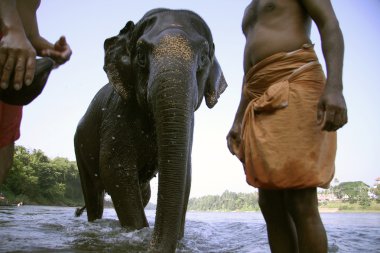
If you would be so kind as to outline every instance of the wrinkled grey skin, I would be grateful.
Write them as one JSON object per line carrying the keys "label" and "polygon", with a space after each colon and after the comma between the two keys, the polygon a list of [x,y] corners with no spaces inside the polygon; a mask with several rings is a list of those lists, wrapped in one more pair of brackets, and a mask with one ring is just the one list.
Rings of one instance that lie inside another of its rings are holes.
{"label": "wrinkled grey skin", "polygon": [[79,124],[75,136],[75,149],[89,222],[102,217],[104,192],[109,193],[112,198],[118,217],[122,226],[138,229],[149,226],[143,209],[150,199],[150,180],[159,172],[157,205],[155,225],[150,247],[151,252],[174,252],[179,239],[184,235],[185,217],[191,185],[191,156],[194,121],[194,112],[200,105],[204,96],[209,109],[214,106],[227,85],[219,65],[214,55],[214,46],[210,30],[203,20],[193,12],[181,10],[156,9],[147,13],[136,25],[131,21],[121,30],[120,34],[105,41],[105,69],[110,83],[106,85],[97,93]]}

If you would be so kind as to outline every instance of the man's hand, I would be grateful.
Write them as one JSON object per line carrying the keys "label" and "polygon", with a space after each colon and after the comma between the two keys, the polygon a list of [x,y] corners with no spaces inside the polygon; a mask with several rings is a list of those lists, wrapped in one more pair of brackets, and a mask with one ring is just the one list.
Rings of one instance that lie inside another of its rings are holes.
{"label": "man's hand", "polygon": [[326,88],[320,99],[318,105],[317,118],[318,122],[321,126],[321,129],[327,131],[336,131],[347,123],[348,119],[347,114],[347,110],[345,100],[343,95],[341,91],[336,89],[332,89]]}
{"label": "man's hand", "polygon": [[[29,85],[32,83],[34,75],[36,60],[35,62],[36,55],[36,51],[24,34],[10,31],[4,35],[0,42],[0,85],[2,89],[7,89],[12,83],[15,90],[20,90],[24,84]],[[13,73],[13,81],[11,79]]]}
{"label": "man's hand", "polygon": [[227,140],[227,145],[231,153],[238,156],[239,154],[241,139],[241,128],[240,124],[236,124],[234,123],[226,138]]}
{"label": "man's hand", "polygon": [[68,61],[72,55],[72,51],[70,47],[66,41],[66,38],[63,36],[61,36],[58,41],[54,44],[53,48],[49,48],[41,50],[41,56],[46,56],[51,58],[55,61],[57,66],[61,65]]}

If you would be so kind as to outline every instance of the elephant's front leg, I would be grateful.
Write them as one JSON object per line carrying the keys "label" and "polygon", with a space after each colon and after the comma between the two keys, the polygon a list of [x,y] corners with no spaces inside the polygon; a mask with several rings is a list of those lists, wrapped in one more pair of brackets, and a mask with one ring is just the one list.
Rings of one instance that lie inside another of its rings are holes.
{"label": "elephant's front leg", "polygon": [[141,189],[141,190],[143,206],[145,208],[149,202],[151,197],[151,193],[150,182],[145,183],[141,184],[140,183]]}
{"label": "elephant's front leg", "polygon": [[143,199],[140,185],[139,183],[138,172],[136,164],[136,155],[133,148],[128,148],[125,149],[115,143],[117,145],[106,145],[102,148],[101,155],[101,174],[105,188],[111,197],[118,217],[120,222],[123,227],[128,227],[138,229],[149,226],[145,215]]}

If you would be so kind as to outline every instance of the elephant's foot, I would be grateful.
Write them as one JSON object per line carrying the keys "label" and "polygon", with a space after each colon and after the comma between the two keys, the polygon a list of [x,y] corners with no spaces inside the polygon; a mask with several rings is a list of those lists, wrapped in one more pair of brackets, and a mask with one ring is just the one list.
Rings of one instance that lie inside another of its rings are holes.
{"label": "elephant's foot", "polygon": [[94,220],[100,219],[102,218],[103,210],[103,209],[95,211],[97,212],[92,212],[88,209],[87,213],[88,219],[89,222],[96,221]]}
{"label": "elephant's foot", "polygon": [[141,229],[145,227],[149,227],[149,225],[145,214],[143,205],[141,197],[133,197],[129,194],[127,194],[123,191],[115,193],[110,193],[114,206],[116,212],[120,222],[121,226],[136,229]]}
{"label": "elephant's foot", "polygon": [[159,242],[156,240],[152,239],[150,246],[148,250],[149,253],[167,253],[172,252],[174,253],[176,250],[177,245],[177,241],[173,242]]}

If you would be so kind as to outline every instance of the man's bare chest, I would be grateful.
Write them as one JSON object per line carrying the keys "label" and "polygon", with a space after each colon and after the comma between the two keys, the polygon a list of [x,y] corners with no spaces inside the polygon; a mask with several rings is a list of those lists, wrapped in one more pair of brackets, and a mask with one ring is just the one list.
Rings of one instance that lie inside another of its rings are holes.
{"label": "man's bare chest", "polygon": [[246,8],[242,23],[243,31],[245,31],[256,24],[260,19],[267,17],[271,15],[275,15],[276,10],[280,8],[281,6],[281,0],[253,0]]}

